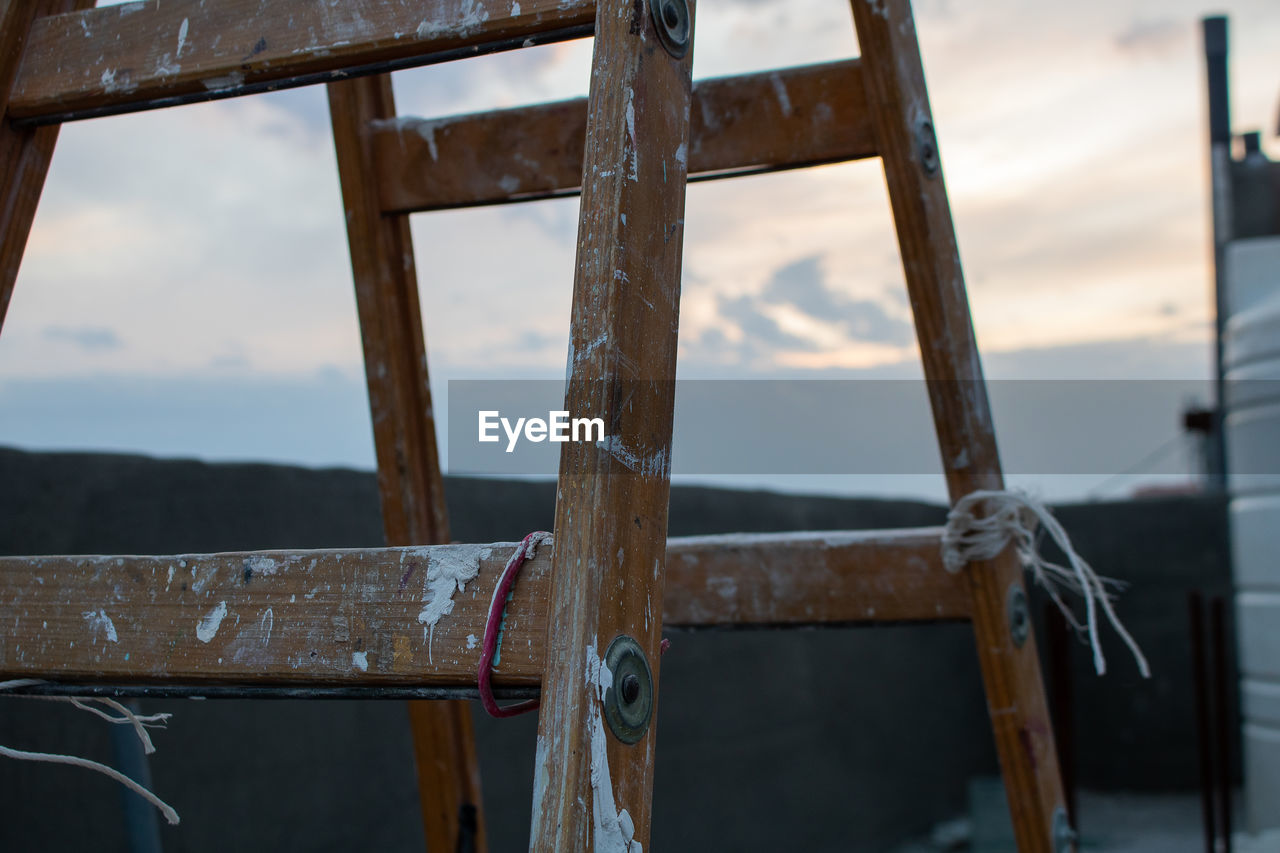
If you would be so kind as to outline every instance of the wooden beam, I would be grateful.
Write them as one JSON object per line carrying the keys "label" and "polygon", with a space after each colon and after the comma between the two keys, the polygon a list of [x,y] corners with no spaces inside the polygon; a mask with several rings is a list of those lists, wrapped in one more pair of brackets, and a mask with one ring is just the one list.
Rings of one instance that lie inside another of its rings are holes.
{"label": "wooden beam", "polygon": [[14,118],[53,122],[250,93],[459,58],[519,46],[531,39],[541,42],[590,35],[595,5],[587,0],[527,0],[517,3],[476,0],[427,0],[417,3],[388,3],[366,0],[333,3],[326,0],[218,0],[155,0],[46,17],[34,22],[9,104]]}
{"label": "wooden beam", "polygon": [[90,5],[94,0],[44,0],[38,3],[3,0],[0,4],[0,328],[3,325],[58,135],[58,127],[44,128],[16,127],[9,111],[9,94],[32,26],[41,16]]}
{"label": "wooden beam", "polygon": [[[580,191],[587,110],[586,98],[433,120],[402,117],[376,123],[374,137],[381,202],[385,212],[410,212],[571,195]],[[860,62],[851,60],[740,76],[702,80],[694,84],[688,157],[689,180],[716,178],[875,157],[874,135],[869,122]]]}
{"label": "wooden beam", "polygon": [[[37,557],[0,559],[4,628],[0,636],[0,670],[6,678],[33,677],[75,681],[309,685],[474,685],[481,650],[467,636],[480,636],[494,583],[514,544],[319,551],[289,551],[153,557]],[[501,664],[495,671],[496,685],[537,685],[541,676],[546,623],[545,591],[549,560],[541,558],[526,565],[521,578],[527,592],[509,605]],[[459,592],[444,579],[460,568],[479,571],[478,578]],[[432,626],[429,619],[451,602],[452,610]]]}
{"label": "wooden beam", "polygon": [[[851,0],[866,71],[867,99],[881,154],[946,478],[952,502],[978,489],[1000,489],[1004,482],[933,125],[916,34],[908,0]],[[1008,607],[1015,590],[1023,589],[1023,569],[1011,548],[994,560],[969,565],[966,572],[972,589],[972,616],[990,716],[1019,850],[1025,853],[1054,852],[1054,813],[1066,809],[1033,632],[1019,647],[1012,637]]]}
{"label": "wooden beam", "polygon": [[[469,638],[481,637],[493,586],[515,543],[323,551],[282,551],[160,557],[0,557],[0,599],[8,603],[0,636],[0,678],[37,677],[95,683],[321,686],[474,686],[480,651]],[[939,529],[929,528],[878,532],[771,533],[670,539],[667,554],[666,625],[686,629],[762,626],[817,626],[900,621],[930,622],[967,619],[969,611],[968,581],[942,569]],[[508,614],[496,684],[534,686],[542,679],[552,545],[524,565]],[[418,618],[433,597],[432,572],[464,564],[477,566],[477,578],[452,595],[453,608],[430,630]]]}
{"label": "wooden beam", "polygon": [[674,538],[668,541],[664,624],[675,628],[788,627],[869,623],[967,620],[970,608],[967,581],[963,576],[946,572],[942,567],[939,529],[749,534]]}
{"label": "wooden beam", "polygon": [[[329,84],[328,91],[364,352],[365,368],[375,443],[385,541],[391,545],[442,544],[450,540],[442,472],[440,468],[412,241],[407,217],[381,214],[374,183],[374,156],[368,133],[372,121],[396,115],[390,74],[382,74]],[[409,702],[408,709],[413,737],[425,839],[429,850],[486,850],[486,833],[470,703],[454,702]]]}
{"label": "wooden beam", "polygon": [[[562,445],[555,516],[556,541],[535,768],[530,849],[539,853],[565,850],[636,850],[648,848],[656,735],[642,707],[657,711],[672,432],[690,107],[692,50],[677,58],[664,49],[647,2],[600,0],[598,10],[586,128],[565,410],[605,422],[609,442],[573,442]],[[609,690],[608,650],[618,639],[629,645],[628,658],[645,677],[632,673],[634,694],[628,705],[644,719],[624,740],[609,715],[621,705],[620,692]],[[688,3],[684,24],[691,44],[693,3]]]}

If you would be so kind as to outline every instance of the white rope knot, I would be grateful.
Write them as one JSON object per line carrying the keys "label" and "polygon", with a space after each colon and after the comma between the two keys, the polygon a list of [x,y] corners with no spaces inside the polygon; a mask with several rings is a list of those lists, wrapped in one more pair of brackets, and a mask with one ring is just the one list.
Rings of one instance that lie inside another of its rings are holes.
{"label": "white rope knot", "polygon": [[[155,749],[146,728],[163,727],[171,715],[166,713],[147,715],[136,714],[124,705],[109,698],[100,697],[50,696],[23,694],[11,694],[10,698],[21,698],[65,702],[78,709],[92,713],[114,724],[132,725],[147,755],[154,753]],[[180,819],[176,811],[145,787],[111,767],[82,757],[50,753],[31,752],[14,749],[0,745],[0,757],[46,763],[65,764],[89,769],[107,776],[133,791],[157,808],[171,825],[179,824]],[[0,692],[43,683],[38,679],[16,679],[0,682]],[[117,712],[118,716],[95,706],[95,704]]]}
{"label": "white rope knot", "polygon": [[[1121,623],[1112,606],[1113,597],[1106,586],[1122,587],[1120,582],[1102,577],[1075,551],[1065,530],[1044,504],[1024,492],[1009,490],[978,490],[961,498],[950,512],[942,536],[942,555],[945,568],[952,573],[960,572],[968,562],[992,559],[1012,541],[1019,559],[1079,634],[1086,634],[1093,653],[1095,669],[1100,676],[1107,671],[1098,636],[1097,610],[1100,606],[1115,631],[1129,647],[1143,677],[1150,677],[1149,666],[1137,643]],[[1049,561],[1040,554],[1037,543],[1037,529],[1042,526],[1067,557],[1069,568]],[[1086,609],[1085,623],[1081,623],[1059,594],[1062,588],[1084,597]]]}

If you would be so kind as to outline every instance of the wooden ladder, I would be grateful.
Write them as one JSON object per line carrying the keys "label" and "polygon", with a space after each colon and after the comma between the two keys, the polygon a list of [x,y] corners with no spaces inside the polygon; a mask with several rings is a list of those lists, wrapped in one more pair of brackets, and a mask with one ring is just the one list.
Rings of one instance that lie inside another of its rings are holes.
{"label": "wooden ladder", "polygon": [[[951,500],[1003,484],[910,8],[906,0],[852,0],[861,59],[690,83],[693,8],[682,0],[432,0],[411,4],[168,0],[92,10],[84,0],[0,0],[0,165],[0,322],[8,302],[61,122],[322,82],[328,85],[374,425],[386,549],[151,557],[35,557],[0,559],[0,615],[14,625],[0,641],[0,677],[41,677],[43,692],[250,695],[264,691],[440,699],[410,703],[427,843],[430,850],[486,849],[468,699],[475,696],[479,652],[466,637],[483,634],[488,602],[511,545],[450,546],[433,420],[408,214],[417,211],[582,193],[566,410],[607,422],[613,445],[566,443],[561,459],[553,542],[526,565],[507,610],[504,653],[493,682],[505,696],[541,695],[531,850],[637,849],[648,843],[655,740],[652,728],[662,627],[758,623],[778,626],[879,621],[971,621],[1019,850],[1073,850],[1033,634],[1012,628],[1026,614],[1022,570],[1011,551],[954,575],[942,570],[938,530],[814,536],[776,534],[725,545],[666,538],[673,385],[675,366],[686,177],[721,177],[878,156],[883,162]],[[389,71],[593,34],[595,38],[590,98],[425,123],[396,119]],[[449,613],[425,631],[420,621],[430,579],[461,560],[477,570]],[[118,643],[94,641],[81,613],[100,607],[112,616]],[[769,571],[787,571],[790,593],[770,597]],[[707,593],[725,576],[738,584],[735,601]]]}

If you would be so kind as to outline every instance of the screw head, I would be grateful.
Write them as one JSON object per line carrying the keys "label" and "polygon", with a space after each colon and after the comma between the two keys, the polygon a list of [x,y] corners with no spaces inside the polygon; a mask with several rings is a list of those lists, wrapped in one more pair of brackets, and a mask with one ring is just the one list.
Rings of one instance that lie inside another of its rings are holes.
{"label": "screw head", "polygon": [[1029,608],[1026,593],[1021,583],[1015,582],[1009,589],[1007,601],[1007,618],[1012,641],[1017,648],[1021,648],[1026,642],[1030,633],[1031,627]]}
{"label": "screw head", "polygon": [[923,118],[918,121],[916,128],[916,135],[917,151],[920,162],[927,176],[932,177],[938,174],[940,167],[935,130],[930,120]]}
{"label": "screw head", "polygon": [[635,703],[639,697],[640,689],[640,681],[638,676],[632,672],[623,677],[619,689],[622,701],[629,705]]}
{"label": "screw head", "polygon": [[683,58],[689,49],[692,32],[690,13],[687,0],[649,0],[649,6],[659,39],[668,53],[677,58]]}
{"label": "screw head", "polygon": [[654,706],[654,686],[652,674],[643,650],[633,638],[620,634],[610,645],[604,656],[604,663],[612,675],[612,683],[603,695],[603,716],[612,734],[625,744],[633,744],[642,739],[650,724]]}

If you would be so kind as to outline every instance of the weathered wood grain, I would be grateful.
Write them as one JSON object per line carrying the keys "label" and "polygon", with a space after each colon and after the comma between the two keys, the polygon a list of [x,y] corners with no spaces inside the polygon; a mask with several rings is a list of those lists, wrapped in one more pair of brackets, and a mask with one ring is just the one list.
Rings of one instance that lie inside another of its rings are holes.
{"label": "weathered wood grain", "polygon": [[43,18],[35,22],[15,81],[10,107],[15,118],[55,121],[242,94],[451,59],[520,45],[528,39],[547,41],[590,34],[595,4],[586,0],[525,0],[521,4],[494,0],[344,0],[341,4],[322,0],[217,0],[149,0]]}
{"label": "weathered wood grain", "polygon": [[[487,546],[457,545],[414,548],[137,557],[41,557],[0,559],[0,671],[7,677],[38,677],[73,681],[345,685],[445,685],[474,683],[480,648],[467,637],[481,634],[494,583],[514,545]],[[496,684],[538,684],[542,670],[546,612],[545,596],[523,595],[509,607],[502,657],[493,677]],[[449,599],[439,573],[461,565],[478,568],[478,578],[452,594],[452,611],[431,628],[419,620],[432,601]],[[550,569],[547,559],[527,563],[521,578],[532,593]]]}
{"label": "weathered wood grain", "polygon": [[668,542],[664,623],[669,626],[691,628],[728,627],[802,626],[909,621],[949,621],[969,618],[969,586],[964,576],[948,573],[942,568],[939,529],[750,534],[676,538]]}
{"label": "weathered wood grain", "polygon": [[579,416],[603,418],[610,441],[598,445],[579,442],[562,445],[555,519],[556,542],[535,767],[531,851],[648,848],[656,732],[650,726],[636,743],[627,745],[605,729],[602,719],[605,650],[622,634],[634,640],[651,667],[657,712],[674,393],[688,143],[692,50],[678,60],[663,50],[646,2],[600,0],[598,10],[587,117],[574,293],[570,326],[569,383],[564,407]]}
{"label": "weathered wood grain", "polygon": [[[387,212],[410,212],[569,195],[581,191],[587,108],[586,98],[431,120],[402,117],[376,123],[374,136],[381,204]],[[693,90],[688,165],[690,180],[725,177],[872,157],[876,153],[865,101],[859,61],[852,60],[761,73],[697,81]]]}
{"label": "weathered wood grain", "polygon": [[[0,677],[39,677],[96,683],[291,685],[474,685],[480,653],[469,638],[479,639],[496,579],[515,544],[135,557],[0,557]],[[697,629],[742,626],[811,626],[892,621],[927,622],[966,619],[969,611],[968,581],[942,569],[938,528],[893,531],[750,534],[670,539],[667,552],[666,625],[675,628]],[[550,544],[524,565],[509,611],[496,684],[535,685],[541,682],[550,584]],[[478,560],[478,577],[452,596],[453,609],[425,634],[419,615],[434,595],[428,584],[432,568],[460,561]],[[225,601],[226,612],[205,642],[196,629]]]}
{"label": "weathered wood grain", "polygon": [[16,127],[10,119],[9,98],[18,65],[28,39],[28,30],[41,16],[89,6],[93,0],[45,0],[33,3],[16,0],[3,0],[0,4],[0,328],[3,325],[58,134],[58,127],[40,128]]}
{"label": "weathered wood grain", "polygon": [[[948,488],[953,502],[976,489],[1001,489],[1003,478],[938,151],[913,18],[907,0],[851,0],[864,63],[867,98],[883,162]],[[1054,741],[1033,634],[1019,649],[1012,640],[1006,606],[1012,587],[1023,585],[1021,564],[1009,548],[996,560],[971,564],[966,571],[972,590],[974,628],[992,724],[1019,851],[1046,853],[1053,850],[1053,815],[1064,803]]]}
{"label": "weathered wood grain", "polygon": [[[359,316],[376,452],[384,533],[388,545],[439,544],[450,540],[442,473],[440,468],[412,241],[407,217],[382,215],[377,199],[369,128],[372,122],[396,115],[390,74],[328,84],[328,90]],[[418,778],[425,839],[429,850],[467,849],[483,853],[487,845],[470,703],[456,702],[412,702],[408,705]]]}

